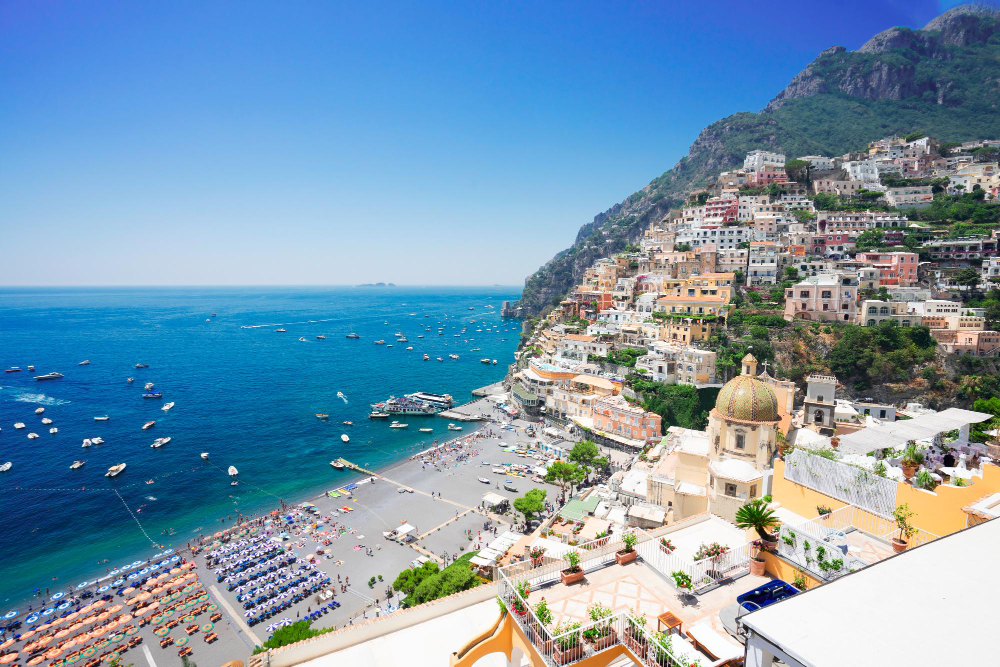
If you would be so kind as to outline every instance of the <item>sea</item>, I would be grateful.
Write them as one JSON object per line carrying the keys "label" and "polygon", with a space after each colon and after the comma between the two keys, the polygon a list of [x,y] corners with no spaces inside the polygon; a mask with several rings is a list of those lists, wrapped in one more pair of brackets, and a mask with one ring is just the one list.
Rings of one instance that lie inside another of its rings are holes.
{"label": "sea", "polygon": [[[104,575],[106,571],[229,526],[239,514],[261,513],[351,482],[358,474],[331,468],[330,461],[341,456],[372,469],[382,468],[455,435],[442,418],[407,416],[408,429],[390,429],[388,421],[369,420],[370,403],[416,391],[452,394],[457,405],[473,399],[472,390],[501,380],[519,342],[519,322],[500,318],[501,301],[518,298],[519,287],[0,288],[0,365],[25,370],[0,374],[0,462],[12,462],[11,470],[0,473],[0,617],[46,587],[52,593]],[[123,462],[128,466],[118,477],[105,478],[108,467]],[[142,398],[147,381],[163,394],[161,399]],[[60,380],[36,381],[33,376],[55,371],[65,375]],[[239,484],[232,486],[228,466],[237,467]],[[82,440],[96,437],[105,442],[85,449]],[[171,437],[162,448],[150,448],[155,438]],[[77,458],[87,461],[81,469],[69,469]],[[406,335],[408,343],[395,343],[396,332]]]}

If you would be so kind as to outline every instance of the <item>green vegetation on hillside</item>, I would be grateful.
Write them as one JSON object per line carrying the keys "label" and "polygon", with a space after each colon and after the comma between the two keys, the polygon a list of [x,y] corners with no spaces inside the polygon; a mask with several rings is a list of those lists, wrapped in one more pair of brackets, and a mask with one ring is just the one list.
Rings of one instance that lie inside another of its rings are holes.
{"label": "green vegetation on hillside", "polygon": [[853,381],[854,389],[861,390],[886,382],[899,382],[913,377],[912,371],[915,365],[934,360],[937,343],[927,327],[899,327],[890,322],[883,322],[880,326],[868,327],[841,324],[837,326],[841,334],[826,360],[831,371],[843,382]]}
{"label": "green vegetation on hillside", "polygon": [[707,426],[708,413],[714,406],[718,388],[699,389],[690,385],[669,385],[651,381],[633,374],[628,379],[630,385],[640,397],[643,408],[661,416],[663,433],[670,426],[679,426],[692,429],[703,429]]}
{"label": "green vegetation on hillside", "polygon": [[439,570],[437,563],[431,562],[424,563],[420,568],[409,568],[400,572],[393,584],[393,589],[408,594],[402,606],[410,607],[475,587],[481,583],[468,562],[478,552],[470,552],[465,554],[443,570]]}

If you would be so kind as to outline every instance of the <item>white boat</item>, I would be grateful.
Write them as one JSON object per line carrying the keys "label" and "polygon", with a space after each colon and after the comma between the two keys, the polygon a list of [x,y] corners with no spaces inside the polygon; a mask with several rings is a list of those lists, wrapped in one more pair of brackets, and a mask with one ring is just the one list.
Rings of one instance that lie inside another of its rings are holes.
{"label": "white boat", "polygon": [[107,415],[103,415],[105,416],[95,416],[94,419],[96,421],[105,421],[109,420],[109,416]]}
{"label": "white boat", "polygon": [[58,432],[58,428],[54,427],[53,427],[49,429],[49,433],[51,434],[55,434]]}
{"label": "white boat", "polygon": [[82,448],[86,448],[91,447],[92,443],[91,439],[87,438],[85,439],[84,439],[81,446]]}
{"label": "white boat", "polygon": [[53,423],[53,420],[49,418],[43,418],[40,422],[44,425],[48,425]]}
{"label": "white boat", "polygon": [[437,357],[436,360],[440,362],[443,362],[443,358],[439,357]]}
{"label": "white boat", "polygon": [[200,455],[200,457],[204,460],[208,460],[209,456],[209,453],[207,452],[202,452]]}
{"label": "white boat", "polygon": [[13,425],[15,429],[24,429],[26,425],[22,422],[17,422]]}
{"label": "white boat", "polygon": [[141,363],[135,363],[135,368],[139,369],[144,368],[148,368],[149,364],[139,362]]}
{"label": "white boat", "polygon": [[462,429],[463,428],[453,423],[449,423],[447,427],[448,430],[453,431],[461,431]]}
{"label": "white boat", "polygon": [[231,465],[230,467],[229,465],[228,471],[227,471],[230,476],[236,476],[238,475],[238,471],[236,467]]}
{"label": "white boat", "polygon": [[325,340],[327,336],[323,335],[319,335],[315,337],[317,338],[315,339],[321,340]]}
{"label": "white boat", "polygon": [[408,427],[408,424],[401,423],[397,421],[393,421],[390,425],[389,428],[404,428]]}
{"label": "white boat", "polygon": [[170,437],[166,437],[162,438],[158,438],[151,444],[151,448],[158,448],[169,443],[173,439]]}
{"label": "white boat", "polygon": [[346,397],[343,393],[343,392],[338,391],[337,393],[337,397],[341,399],[346,403],[347,401]]}
{"label": "white boat", "polygon": [[103,438],[99,437],[96,437],[91,439],[92,444],[97,445],[103,444],[104,442]]}
{"label": "white boat", "polygon": [[27,434],[27,438],[30,439],[36,439],[40,437],[37,433],[32,432]]}
{"label": "white boat", "polygon": [[70,469],[77,469],[81,467],[85,464],[86,460],[75,460],[72,465],[71,463]]}
{"label": "white boat", "polygon": [[420,427],[419,432],[423,432],[428,433],[433,432],[433,429],[431,428],[421,428]]}
{"label": "white boat", "polygon": [[343,463],[338,459],[339,460],[334,460],[330,462],[330,465],[336,469],[343,469],[344,467]]}
{"label": "white boat", "polygon": [[105,474],[106,477],[114,477],[123,472],[126,467],[126,463],[121,463],[110,467]]}
{"label": "white boat", "polygon": [[299,337],[298,341],[307,342],[307,339],[304,337]]}
{"label": "white boat", "polygon": [[154,386],[154,382],[147,382],[144,386],[144,390],[148,391],[152,390]]}
{"label": "white boat", "polygon": [[458,360],[459,359],[459,355],[455,354],[450,354],[449,357],[450,358],[454,360]]}
{"label": "white boat", "polygon": [[486,484],[490,484],[491,482],[489,479],[481,477],[479,477],[478,480],[483,483]]}
{"label": "white boat", "polygon": [[423,360],[426,361],[430,359],[429,355],[425,354],[423,356]]}
{"label": "white boat", "polygon": [[43,407],[39,407],[35,409],[35,414],[43,414],[45,410],[45,408]]}
{"label": "white boat", "polygon": [[406,347],[408,348],[404,348],[408,351],[412,351],[414,348],[411,346]]}
{"label": "white boat", "polygon": [[497,365],[497,360],[495,359],[492,360],[492,365]]}
{"label": "white boat", "polygon": [[130,384],[134,382],[134,378],[132,377],[128,377],[126,382]]}
{"label": "white boat", "polygon": [[348,435],[346,434],[342,434],[341,436],[341,440],[346,443],[350,440]]}
{"label": "white boat", "polygon": [[287,330],[283,328],[279,328],[274,331],[278,332],[286,332]]}
{"label": "white boat", "polygon": [[490,361],[492,361],[488,358],[484,358],[480,359],[480,362],[484,364],[490,364]]}
{"label": "white boat", "polygon": [[147,430],[156,424],[155,420],[152,420],[147,422],[141,427],[142,429],[143,430]]}
{"label": "white boat", "polygon": [[64,375],[60,373],[56,372],[45,374],[38,376],[33,377],[36,381],[56,379],[64,377]]}
{"label": "white boat", "polygon": [[89,365],[91,362],[89,360],[85,360],[83,361],[78,363],[78,365],[82,366],[85,365]]}
{"label": "white boat", "polygon": [[5,472],[10,470],[12,466],[12,462],[6,462],[1,465],[0,466],[0,472]]}
{"label": "white boat", "polygon": [[175,404],[175,402],[169,402],[165,404],[164,404],[161,409],[165,412],[170,410]]}

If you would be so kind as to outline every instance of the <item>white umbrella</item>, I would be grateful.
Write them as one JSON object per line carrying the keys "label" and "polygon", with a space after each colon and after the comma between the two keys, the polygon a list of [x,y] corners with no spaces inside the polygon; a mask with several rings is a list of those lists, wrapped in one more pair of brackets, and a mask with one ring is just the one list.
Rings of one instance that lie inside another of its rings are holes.
{"label": "white umbrella", "polygon": [[285,626],[290,625],[294,622],[289,618],[283,618],[278,623],[279,626]]}
{"label": "white umbrella", "polygon": [[272,633],[281,626],[277,623],[272,623],[265,628],[268,633]]}

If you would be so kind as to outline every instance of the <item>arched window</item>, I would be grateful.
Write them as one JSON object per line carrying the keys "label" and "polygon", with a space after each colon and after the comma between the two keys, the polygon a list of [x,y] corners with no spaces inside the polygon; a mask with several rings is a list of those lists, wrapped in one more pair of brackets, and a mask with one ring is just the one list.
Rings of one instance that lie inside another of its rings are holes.
{"label": "arched window", "polygon": [[884,306],[880,308],[879,313],[881,315],[889,315],[889,308]]}
{"label": "arched window", "polygon": [[876,314],[877,312],[877,308],[874,306],[870,306],[868,309],[868,313],[871,314]]}
{"label": "arched window", "polygon": [[814,422],[818,423],[822,423],[824,420],[824,412],[818,409],[814,411]]}
{"label": "arched window", "polygon": [[869,319],[867,325],[870,326],[876,326],[876,321],[873,319]]}

